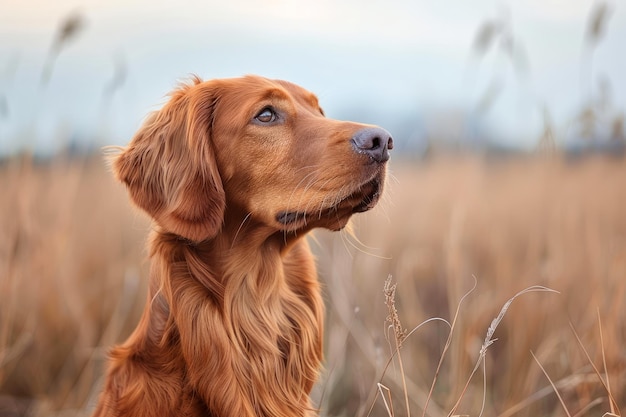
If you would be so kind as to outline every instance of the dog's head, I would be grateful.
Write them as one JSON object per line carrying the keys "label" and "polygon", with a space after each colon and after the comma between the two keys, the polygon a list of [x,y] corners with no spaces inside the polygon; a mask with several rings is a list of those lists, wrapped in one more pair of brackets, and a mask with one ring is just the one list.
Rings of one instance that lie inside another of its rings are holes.
{"label": "dog's head", "polygon": [[324,226],[335,231],[344,227],[353,213],[366,211],[376,204],[382,192],[389,151],[394,146],[390,133],[379,127],[329,119],[325,117],[316,97],[304,89],[291,83],[254,76],[240,78],[211,80],[204,83],[199,79],[174,91],[162,109],[149,117],[126,148],[114,160],[113,166],[116,176],[127,185],[133,201],[152,216],[163,229],[194,241],[200,241],[214,237],[222,227],[226,210],[241,213],[277,230],[294,231]]}

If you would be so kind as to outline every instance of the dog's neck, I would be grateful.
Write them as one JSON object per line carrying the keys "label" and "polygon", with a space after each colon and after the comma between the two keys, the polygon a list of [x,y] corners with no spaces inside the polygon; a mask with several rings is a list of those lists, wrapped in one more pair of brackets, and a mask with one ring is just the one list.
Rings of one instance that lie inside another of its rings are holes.
{"label": "dog's neck", "polygon": [[[286,232],[260,223],[251,216],[228,210],[226,216],[234,217],[228,219],[216,237],[200,242],[192,242],[168,233],[157,230],[153,236],[152,245],[161,246],[165,241],[176,261],[183,262],[196,268],[196,272],[190,267],[192,277],[201,283],[220,304],[227,298],[240,296],[247,293],[249,297],[254,297],[260,301],[267,302],[277,294],[285,294],[278,289],[294,279],[289,276],[299,269],[288,266],[297,258],[310,258],[308,246],[305,239],[308,229],[295,232]],[[311,261],[305,270],[316,279],[315,267]],[[153,249],[153,254],[164,253]],[[226,301],[225,308],[232,304]]]}
{"label": "dog's neck", "polygon": [[257,254],[262,257],[275,255],[279,255],[287,251],[310,231],[311,227],[306,227],[296,231],[287,231],[279,229],[275,226],[266,225],[254,218],[250,213],[232,208],[226,211],[224,224],[219,234],[212,242],[222,246],[218,249],[225,251],[230,252],[234,249],[242,250],[248,254],[244,258],[249,258],[252,253]]}
{"label": "dog's neck", "polygon": [[[207,353],[197,353],[207,360],[216,361],[207,365],[219,380],[220,374],[233,374],[242,390],[263,386],[268,389],[249,391],[246,396],[257,399],[253,402],[268,409],[258,415],[271,415],[276,403],[291,408],[291,415],[303,415],[303,410],[310,410],[308,395],[316,378],[322,355],[323,306],[314,264],[306,240],[301,236],[283,241],[281,236],[266,229],[249,226],[238,231],[223,230],[216,238],[195,244],[168,233],[157,231],[153,233],[151,245],[155,272],[153,276],[152,299],[166,303],[164,309],[153,302],[153,316],[148,333],[154,335],[153,340],[159,340],[168,330],[162,327],[162,322],[168,322],[169,306],[199,309],[187,316],[203,316],[208,330],[195,330],[207,332],[217,329],[227,335],[228,346],[212,346],[219,341],[205,340],[199,349],[206,349]],[[230,363],[246,364],[240,368],[219,371],[219,366]],[[184,302],[192,294],[196,294],[202,302]],[[174,311],[173,321],[184,330],[187,326],[178,322]],[[199,283],[207,291],[201,291]],[[233,245],[235,235],[238,243]]]}

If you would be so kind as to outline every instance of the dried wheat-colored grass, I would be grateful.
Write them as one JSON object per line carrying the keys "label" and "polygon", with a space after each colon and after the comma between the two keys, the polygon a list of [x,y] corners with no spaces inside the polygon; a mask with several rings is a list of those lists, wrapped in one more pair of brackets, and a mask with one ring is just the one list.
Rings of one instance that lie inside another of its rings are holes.
{"label": "dried wheat-colored grass", "polygon": [[147,223],[129,207],[123,189],[117,186],[104,169],[100,158],[81,160],[62,159],[37,163],[29,158],[7,161],[0,167],[0,187],[3,197],[0,201],[0,220],[3,233],[0,237],[0,289],[3,301],[0,305],[0,385],[2,394],[27,401],[34,400],[42,415],[50,409],[83,408],[100,373],[104,347],[127,335],[134,326],[143,300],[143,242]]}
{"label": "dried wheat-colored grass", "polygon": [[[623,160],[591,158],[577,161],[522,159],[488,161],[475,157],[441,158],[418,163],[395,162],[386,196],[378,209],[354,219],[355,234],[317,232],[314,245],[328,303],[325,372],[316,393],[323,415],[368,415],[388,416],[381,393],[395,416],[411,415],[446,416],[460,400],[455,413],[479,416],[486,389],[484,415],[563,415],[563,407],[530,351],[546,371],[571,415],[617,414],[626,404],[625,310],[626,292],[626,165]],[[9,409],[21,414],[52,415],[57,411],[79,410],[77,415],[86,415],[97,388],[107,347],[125,337],[135,325],[144,302],[146,262],[143,246],[148,227],[146,219],[130,206],[122,187],[115,183],[100,158],[59,159],[41,164],[25,157],[0,164],[0,296],[0,413]],[[383,293],[384,281],[391,274],[397,284],[393,305],[403,326],[413,330],[402,339],[402,367],[389,361],[397,345],[388,343],[385,319],[389,314]],[[535,284],[551,288],[561,294],[525,294],[512,304],[500,322],[484,360],[485,386],[478,376],[465,385],[481,352],[485,334],[503,306],[516,293]],[[474,282],[477,288],[459,304]],[[607,397],[609,382],[614,404]],[[600,380],[589,361],[599,368]],[[574,324],[579,343],[569,327]]]}
{"label": "dried wheat-colored grass", "polygon": [[[434,322],[403,341],[403,364],[407,385],[413,386],[411,414],[421,415],[427,398],[431,398],[426,415],[446,415],[455,405],[480,354],[484,336],[503,304],[520,290],[535,285],[547,286],[561,294],[527,294],[515,301],[500,324],[485,361],[486,397],[484,415],[530,415],[550,415],[564,412],[529,351],[533,351],[559,386],[572,414],[593,403],[589,413],[609,412],[612,408],[603,385],[599,383],[570,330],[568,322],[572,321],[595,363],[602,363],[603,352],[596,324],[597,308],[602,316],[605,357],[612,390],[620,407],[626,402],[625,381],[624,333],[626,282],[626,165],[623,160],[596,158],[573,160],[521,158],[504,161],[491,161],[478,158],[448,158],[411,165],[404,164],[391,167],[396,179],[382,208],[354,220],[356,233],[380,258],[356,250],[349,261],[323,248],[319,251],[334,265],[325,275],[330,277],[332,290],[341,284],[347,311],[356,311],[350,322],[358,322],[342,347],[348,353],[330,352],[329,361],[338,356],[344,373],[350,375],[351,389],[342,387],[340,394],[359,398],[359,405],[376,387],[367,383],[376,381],[388,356],[382,320],[387,315],[380,290],[389,273],[397,280],[397,312],[408,329],[433,316],[453,320],[459,300],[478,279],[477,288],[461,307],[449,350],[439,372],[438,366],[450,329]],[[479,416],[484,393],[481,377],[471,382],[456,413]],[[382,382],[399,403],[403,395],[401,378],[390,371]],[[424,395],[438,371],[438,379],[431,397]],[[366,415],[368,407],[355,407],[345,413]],[[330,398],[330,409],[335,413],[342,406],[339,394],[335,404]],[[382,404],[372,415],[387,415]],[[339,240],[329,235],[323,244]],[[404,415],[397,406],[395,415]]]}

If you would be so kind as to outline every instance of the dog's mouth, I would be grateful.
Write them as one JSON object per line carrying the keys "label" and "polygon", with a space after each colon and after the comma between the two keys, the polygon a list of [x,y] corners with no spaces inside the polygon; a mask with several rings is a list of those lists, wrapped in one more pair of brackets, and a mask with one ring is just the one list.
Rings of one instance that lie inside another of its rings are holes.
{"label": "dog's mouth", "polygon": [[354,193],[345,200],[347,201],[353,198],[361,198],[361,202],[353,208],[352,213],[358,213],[368,211],[374,207],[380,199],[382,186],[381,185],[381,179],[377,176],[371,181],[366,184],[358,191]]}
{"label": "dog's mouth", "polygon": [[336,203],[329,207],[322,208],[311,212],[293,211],[281,211],[276,216],[276,221],[288,229],[298,229],[307,225],[328,227],[324,223],[326,219],[330,219],[335,222],[339,221],[342,228],[352,214],[365,212],[375,207],[381,196],[383,187],[384,177],[384,173],[379,173],[373,178],[358,187],[350,194],[340,199]]}

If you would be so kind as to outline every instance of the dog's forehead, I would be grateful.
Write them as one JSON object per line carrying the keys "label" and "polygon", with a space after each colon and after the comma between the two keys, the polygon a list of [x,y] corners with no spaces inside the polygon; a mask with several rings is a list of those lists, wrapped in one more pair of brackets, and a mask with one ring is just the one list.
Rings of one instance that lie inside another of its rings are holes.
{"label": "dog's forehead", "polygon": [[319,107],[319,100],[315,94],[300,86],[296,84],[286,81],[280,80],[276,80],[276,82],[286,89],[290,94],[296,98],[301,100],[313,107]]}
{"label": "dog's forehead", "polygon": [[282,100],[306,107],[316,112],[322,112],[317,96],[303,87],[288,81],[272,79],[254,75],[248,75],[238,78],[215,79],[206,82],[204,90],[212,93],[216,102],[220,103],[220,110],[228,113],[246,110],[258,111],[259,105],[279,105]]}

